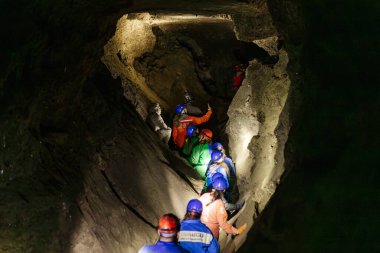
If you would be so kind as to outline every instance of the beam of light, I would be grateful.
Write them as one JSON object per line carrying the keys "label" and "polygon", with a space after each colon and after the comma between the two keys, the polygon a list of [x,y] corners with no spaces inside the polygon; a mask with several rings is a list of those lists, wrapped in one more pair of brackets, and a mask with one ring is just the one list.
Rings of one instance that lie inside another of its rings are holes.
{"label": "beam of light", "polygon": [[235,148],[237,150],[236,155],[236,165],[238,168],[246,170],[247,169],[248,161],[250,157],[250,152],[248,148],[248,146],[254,134],[253,130],[252,130],[248,128],[242,128],[241,132],[236,141],[237,144]]}

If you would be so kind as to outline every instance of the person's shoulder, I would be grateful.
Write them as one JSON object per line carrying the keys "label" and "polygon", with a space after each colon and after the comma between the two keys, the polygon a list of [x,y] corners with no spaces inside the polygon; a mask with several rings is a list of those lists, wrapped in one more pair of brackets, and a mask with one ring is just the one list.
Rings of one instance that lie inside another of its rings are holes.
{"label": "person's shoulder", "polygon": [[183,220],[180,224],[182,229],[183,224],[185,227],[188,222],[189,224],[189,220]]}
{"label": "person's shoulder", "polygon": [[230,162],[231,161],[232,163],[232,158],[231,157],[226,155],[224,158],[224,161]]}
{"label": "person's shoulder", "polygon": [[228,169],[228,164],[223,161],[224,162],[220,163],[219,167],[223,167],[224,169]]}
{"label": "person's shoulder", "polygon": [[224,208],[225,211],[225,205],[222,199],[218,199],[214,201],[215,204],[220,207]]}
{"label": "person's shoulder", "polygon": [[212,196],[211,195],[209,192],[205,192],[207,193],[203,193],[200,197],[199,199],[202,203],[202,199],[203,201],[208,199]]}

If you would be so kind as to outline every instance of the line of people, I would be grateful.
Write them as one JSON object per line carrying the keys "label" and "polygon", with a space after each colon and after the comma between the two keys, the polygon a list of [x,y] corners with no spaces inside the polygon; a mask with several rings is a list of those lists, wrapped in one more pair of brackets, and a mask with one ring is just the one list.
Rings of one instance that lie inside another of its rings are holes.
{"label": "line of people", "polygon": [[[230,203],[233,198],[237,199],[237,189],[236,170],[233,161],[227,156],[223,146],[220,142],[212,143],[213,134],[210,129],[202,129],[200,132],[197,126],[208,121],[212,114],[212,110],[209,105],[206,113],[202,115],[199,114],[199,107],[196,111],[190,101],[186,98],[186,104],[181,104],[176,106],[172,129],[172,140],[175,146],[193,167],[205,182],[201,195],[198,199],[194,199],[189,201],[183,221],[180,223],[178,218],[172,214],[166,214],[159,219],[158,226],[159,241],[153,245],[147,245],[140,249],[139,253],[168,252],[219,252],[219,246],[218,241],[220,228],[229,234],[238,235],[245,231],[247,223],[237,228],[226,222],[229,213],[240,209],[244,203],[238,204]],[[195,112],[192,116],[188,111],[188,108]]]}
{"label": "line of people", "polygon": [[207,191],[213,180],[214,174],[221,174],[225,180],[227,185],[227,189],[222,200],[226,203],[226,207],[228,211],[236,210],[241,208],[242,204],[238,205],[229,203],[233,200],[236,200],[238,192],[237,188],[236,171],[234,164],[231,158],[227,156],[223,145],[219,142],[212,143],[213,133],[210,129],[204,129],[199,132],[197,125],[207,122],[211,116],[212,112],[211,108],[208,104],[208,109],[207,113],[200,117],[188,116],[186,106],[181,104],[176,107],[176,114],[173,121],[173,141],[182,154],[193,167],[205,182],[203,193]]}
{"label": "line of people", "polygon": [[219,236],[219,227],[229,234],[240,235],[246,230],[247,223],[237,228],[227,222],[227,214],[221,197],[226,188],[226,181],[222,178],[216,178],[212,185],[212,191],[204,194],[199,199],[193,199],[188,202],[185,215],[182,222],[179,221],[178,217],[171,213],[163,215],[159,220],[157,230],[159,237],[158,241],[153,245],[144,245],[137,253],[199,253],[203,252],[212,253],[219,253],[220,247],[218,242]]}

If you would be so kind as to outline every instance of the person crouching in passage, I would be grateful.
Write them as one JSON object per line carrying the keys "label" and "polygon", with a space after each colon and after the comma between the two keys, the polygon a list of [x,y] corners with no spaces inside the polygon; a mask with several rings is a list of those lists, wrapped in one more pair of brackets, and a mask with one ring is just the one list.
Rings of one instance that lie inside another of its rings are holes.
{"label": "person crouching in passage", "polygon": [[201,214],[203,209],[202,204],[199,200],[193,199],[188,202],[186,214],[181,224],[181,228],[179,234],[179,238],[178,240],[180,245],[191,253],[202,253],[200,252],[209,253],[219,253],[219,246],[218,242],[214,237],[212,233],[208,227],[200,221]]}

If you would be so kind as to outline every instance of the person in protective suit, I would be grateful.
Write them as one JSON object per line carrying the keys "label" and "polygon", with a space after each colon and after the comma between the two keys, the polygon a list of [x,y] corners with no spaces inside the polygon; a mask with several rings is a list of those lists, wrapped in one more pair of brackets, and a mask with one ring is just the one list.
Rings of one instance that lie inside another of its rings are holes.
{"label": "person in protective suit", "polygon": [[161,115],[161,108],[159,104],[158,103],[154,103],[150,105],[149,109],[149,113],[146,120],[148,124],[154,132],[158,135],[159,139],[165,143],[169,143],[168,142],[170,138],[172,129],[166,125]]}
{"label": "person in protective suit", "polygon": [[213,235],[209,228],[204,224],[200,220],[203,208],[202,209],[202,204],[198,199],[193,199],[188,202],[187,209],[184,219],[181,224],[178,239],[179,244],[185,249],[192,253],[219,253],[220,248],[218,242]]}
{"label": "person in protective suit", "polygon": [[247,227],[247,223],[237,228],[226,222],[228,217],[223,200],[222,202],[223,193],[226,189],[227,185],[224,178],[216,178],[212,185],[212,191],[204,193],[199,199],[202,203],[203,207],[203,211],[201,216],[201,220],[212,232],[215,238],[219,240],[219,229],[222,228],[226,233],[235,235],[239,235],[243,233]]}
{"label": "person in protective suit", "polygon": [[213,150],[218,150],[222,152],[223,154],[223,162],[227,165],[229,169],[229,173],[231,177],[232,178],[236,178],[236,169],[234,164],[231,158],[226,155],[226,152],[223,146],[220,142],[214,142],[212,146]]}
{"label": "person in protective suit", "polygon": [[226,163],[225,164],[223,158],[224,160],[223,154],[221,151],[217,150],[213,150],[211,154],[211,160],[210,160],[205,173],[206,177],[205,183],[205,187],[203,188],[207,189],[213,182],[212,178],[215,173],[219,173],[222,174],[227,184],[227,189],[229,189],[230,176],[229,169]]}
{"label": "person in protective suit", "polygon": [[214,151],[215,150],[222,152],[223,156],[223,162],[228,166],[229,182],[230,186],[226,196],[228,199],[228,201],[233,201],[238,199],[239,195],[238,186],[237,188],[236,168],[231,158],[226,155],[226,152],[223,146],[220,142],[215,142],[212,147]]}
{"label": "person in protective suit", "polygon": [[242,83],[245,78],[245,74],[246,66],[243,64],[237,64],[236,66],[235,64],[234,71],[235,71],[233,79],[233,88],[236,92],[238,90]]}
{"label": "person in protective suit", "polygon": [[179,231],[179,219],[173,214],[168,213],[162,216],[159,220],[158,225],[158,229],[159,239],[157,243],[153,245],[146,245],[141,248],[137,253],[190,253],[179,245],[177,241],[178,239],[177,234]]}
{"label": "person in protective suit", "polygon": [[[235,204],[232,203],[227,199],[228,197],[229,186],[227,185],[225,192],[224,190],[224,194],[221,198],[225,206],[226,212],[227,210],[229,215],[231,213],[234,211],[240,210],[243,206],[245,202],[245,201]],[[211,192],[212,190],[212,185],[215,180],[219,178],[222,178],[226,180],[224,175],[218,172],[217,171],[214,175],[213,173],[211,184],[206,188],[204,192]]]}
{"label": "person in protective suit", "polygon": [[208,104],[208,110],[206,114],[205,114],[201,117],[189,116],[186,109],[185,105],[181,104],[176,106],[175,115],[173,121],[173,125],[172,129],[173,129],[172,135],[173,141],[178,149],[182,149],[187,135],[186,131],[188,126],[193,125],[198,125],[207,122],[210,118],[212,113],[212,109]]}
{"label": "person in protective suit", "polygon": [[211,159],[212,147],[212,131],[208,129],[203,129],[200,134],[199,137],[199,144],[194,147],[190,156],[187,160],[193,167],[196,172],[201,176],[204,181],[206,177],[205,175],[207,168],[208,165]]}

